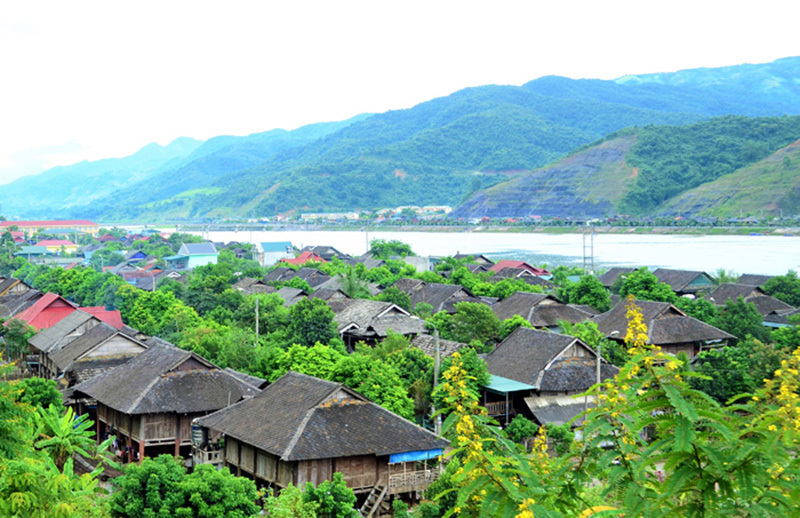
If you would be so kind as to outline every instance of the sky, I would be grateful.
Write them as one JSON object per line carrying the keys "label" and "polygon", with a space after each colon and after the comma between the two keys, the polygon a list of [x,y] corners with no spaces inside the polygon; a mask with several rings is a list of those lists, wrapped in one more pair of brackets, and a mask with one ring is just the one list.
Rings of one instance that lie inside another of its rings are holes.
{"label": "sky", "polygon": [[800,42],[796,30],[800,4],[795,1],[573,1],[437,1],[184,1],[29,1],[0,4],[0,184],[59,165],[129,155],[153,141],[165,145],[182,135],[204,140],[217,135],[245,135],[277,128],[293,129],[309,123],[346,119],[358,114],[401,109],[468,87],[489,84],[520,85],[544,75],[607,79],[626,75],[772,61],[782,57],[800,55]]}

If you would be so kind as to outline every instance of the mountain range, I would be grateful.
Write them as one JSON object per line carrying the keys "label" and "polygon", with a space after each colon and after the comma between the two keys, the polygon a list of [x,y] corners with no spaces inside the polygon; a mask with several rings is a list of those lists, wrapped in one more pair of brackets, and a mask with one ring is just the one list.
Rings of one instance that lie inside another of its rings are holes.
{"label": "mountain range", "polygon": [[[346,121],[315,124],[291,131],[274,130],[243,137],[221,136],[202,142],[184,137],[164,147],[151,144],[130,157],[75,164],[24,177],[2,187],[3,213],[21,217],[83,217],[109,221],[199,220],[232,217],[262,217],[282,213],[373,209],[406,205],[453,205],[457,216],[495,215],[501,217],[530,214],[558,216],[632,214],[725,214],[744,211],[793,211],[792,190],[797,173],[796,141],[800,138],[794,116],[800,114],[800,58],[786,58],[766,64],[687,70],[672,73],[625,76],[616,80],[576,80],[549,75],[520,86],[491,85],[466,89],[402,110],[360,115]],[[774,187],[760,197],[733,192],[744,184],[726,178],[737,173],[750,180],[756,173],[769,175],[771,183],[749,182]]]}

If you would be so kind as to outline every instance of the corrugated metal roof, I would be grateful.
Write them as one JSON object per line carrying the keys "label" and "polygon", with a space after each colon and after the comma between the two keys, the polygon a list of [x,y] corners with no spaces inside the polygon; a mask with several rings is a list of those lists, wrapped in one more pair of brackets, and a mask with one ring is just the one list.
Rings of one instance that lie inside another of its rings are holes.
{"label": "corrugated metal roof", "polygon": [[516,392],[521,391],[536,390],[535,386],[523,383],[496,375],[490,375],[490,379],[489,383],[485,388],[494,392],[505,393]]}

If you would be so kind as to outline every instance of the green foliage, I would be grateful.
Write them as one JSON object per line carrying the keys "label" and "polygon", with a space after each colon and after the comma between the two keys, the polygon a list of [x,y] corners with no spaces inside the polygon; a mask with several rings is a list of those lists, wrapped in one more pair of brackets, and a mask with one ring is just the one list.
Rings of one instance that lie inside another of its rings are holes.
{"label": "green foliage", "polygon": [[635,299],[657,301],[672,303],[676,301],[677,296],[667,284],[660,282],[656,276],[645,267],[643,267],[625,276],[622,281],[619,293],[622,298],[633,295]]}
{"label": "green foliage", "polygon": [[334,314],[331,308],[323,299],[302,299],[290,308],[288,332],[290,341],[301,345],[310,346],[318,342],[325,344],[329,343],[338,337],[337,325],[334,320]]}
{"label": "green foliage", "polygon": [[690,299],[686,297],[678,297],[675,302],[675,306],[683,311],[689,316],[697,319],[709,324],[713,324],[719,315],[719,311],[715,305],[710,301],[706,299]]}
{"label": "green foliage", "polygon": [[763,288],[766,293],[795,307],[800,307],[800,278],[795,271],[791,270],[786,275],[775,277],[767,281]]}
{"label": "green foliage", "polygon": [[575,436],[571,429],[570,424],[565,423],[560,425],[549,425],[547,428],[547,436],[551,439],[557,455],[564,455],[569,451]]}
{"label": "green foliage", "polygon": [[571,283],[566,286],[567,301],[572,304],[583,304],[588,305],[600,312],[604,312],[610,309],[610,295],[608,291],[598,279],[598,278],[592,275],[582,275],[578,283]]}
{"label": "green foliage", "polygon": [[704,392],[722,404],[741,394],[752,392],[757,386],[759,380],[755,379],[751,370],[750,358],[747,351],[740,347],[724,347],[701,352],[696,359],[694,367],[695,372],[706,377],[704,378],[691,378],[691,387]]}
{"label": "green foliage", "polygon": [[313,503],[317,505],[316,513],[319,518],[356,518],[360,515],[354,508],[356,497],[352,490],[346,486],[342,474],[338,472],[333,475],[332,480],[327,480],[315,487],[309,481],[303,494],[303,502],[308,503]]}
{"label": "green foliage", "polygon": [[452,340],[464,343],[469,343],[476,339],[484,344],[496,343],[503,332],[503,324],[489,306],[480,303],[460,302],[455,305],[456,312],[450,320],[449,334]]}
{"label": "green foliage", "polygon": [[400,291],[396,286],[390,286],[381,292],[375,299],[381,301],[390,302],[399,306],[407,311],[411,311],[411,301],[410,297],[407,293]]}
{"label": "green foliage", "polygon": [[352,266],[348,265],[340,275],[339,273],[338,282],[343,292],[352,298],[366,298],[370,296],[369,290],[366,282],[362,280]]}
{"label": "green foliage", "polygon": [[387,260],[394,256],[397,257],[402,257],[413,256],[415,255],[409,245],[396,240],[388,240],[376,239],[371,241],[370,242],[370,249],[369,253],[373,255],[373,258]]}
{"label": "green foliage", "polygon": [[28,325],[23,321],[12,317],[0,330],[0,335],[3,339],[5,343],[5,357],[12,360],[20,358],[29,351],[28,339],[35,335],[36,332],[34,328]]}
{"label": "green foliage", "polygon": [[267,517],[272,518],[317,518],[316,511],[318,507],[318,502],[304,502],[302,489],[296,487],[290,483],[287,487],[281,490],[279,496],[274,496],[272,488],[268,489],[266,497],[264,499],[264,510]]}
{"label": "green foliage", "polygon": [[654,209],[673,196],[704,183],[715,180],[740,168],[758,161],[800,138],[800,117],[754,118],[725,116],[683,127],[668,127],[646,128],[638,132],[636,142],[625,159],[630,165],[639,169],[635,184],[623,197],[621,209],[625,212],[640,214]]}
{"label": "green foliage", "polygon": [[140,465],[131,463],[126,468],[123,476],[114,480],[115,490],[111,497],[111,516],[117,518],[140,517],[151,518],[172,516],[200,518],[222,516],[240,518],[248,518],[257,515],[259,507],[255,504],[257,497],[256,485],[249,479],[232,475],[227,468],[217,469],[210,465],[198,465],[192,474],[187,475],[181,461],[169,455],[160,455],[154,459],[145,458]]}
{"label": "green foliage", "polygon": [[515,314],[512,317],[502,321],[502,331],[500,336],[500,340],[503,340],[511,334],[515,330],[520,327],[530,328],[534,327],[523,317]]}
{"label": "green foliage", "polygon": [[753,303],[747,302],[740,296],[736,301],[728,300],[720,312],[713,325],[735,336],[740,340],[750,336],[760,340],[764,341],[769,339],[770,333],[763,325],[763,319]]}
{"label": "green foliage", "polygon": [[334,367],[332,377],[333,381],[341,382],[387,409],[407,419],[411,419],[414,414],[414,404],[407,392],[408,386],[403,382],[397,369],[392,364],[382,361],[376,361],[367,355],[359,354],[343,356]]}
{"label": "green foliage", "polygon": [[20,390],[17,401],[36,407],[45,408],[52,406],[59,412],[63,411],[63,399],[56,381],[37,377],[23,378],[14,384],[15,389]]}
{"label": "green foliage", "polygon": [[526,439],[531,438],[536,434],[539,428],[534,422],[521,415],[516,415],[504,430],[510,439],[518,443],[523,443]]}

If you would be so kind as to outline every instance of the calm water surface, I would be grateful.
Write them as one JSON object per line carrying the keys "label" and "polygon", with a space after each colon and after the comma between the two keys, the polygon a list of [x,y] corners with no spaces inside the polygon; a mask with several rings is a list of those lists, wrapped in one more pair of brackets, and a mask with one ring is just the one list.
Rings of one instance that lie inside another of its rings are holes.
{"label": "calm water surface", "polygon": [[[705,271],[713,274],[720,268],[740,273],[784,274],[790,269],[800,270],[800,237],[778,236],[708,236],[597,234],[594,239],[594,263],[596,269],[606,269],[613,265],[662,267]],[[331,245],[348,254],[359,255],[365,253],[368,239],[396,239],[409,244],[417,254],[446,256],[458,253],[482,253],[494,258],[500,257],[524,260],[534,263],[582,265],[584,251],[582,234],[537,234],[458,232],[449,233],[433,232],[299,231],[242,231],[209,231],[203,236],[213,241],[234,241],[251,242],[288,241],[299,247],[310,245]],[[592,256],[587,238],[586,255]]]}

